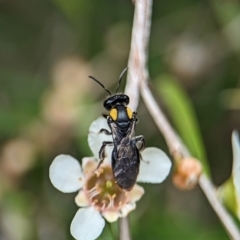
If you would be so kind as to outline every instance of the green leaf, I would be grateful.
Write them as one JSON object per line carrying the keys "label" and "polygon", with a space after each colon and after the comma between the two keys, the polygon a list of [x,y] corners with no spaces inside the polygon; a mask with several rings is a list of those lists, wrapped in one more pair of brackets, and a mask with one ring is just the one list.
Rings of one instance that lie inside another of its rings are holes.
{"label": "green leaf", "polygon": [[218,188],[218,195],[219,195],[221,199],[230,211],[235,214],[237,213],[237,203],[236,199],[235,188],[233,183],[233,179],[231,176],[225,183]]}
{"label": "green leaf", "polygon": [[106,223],[105,228],[104,228],[102,233],[99,237],[98,240],[114,240],[115,238],[112,231],[111,226],[111,224],[106,221]]}
{"label": "green leaf", "polygon": [[202,163],[204,172],[209,175],[210,174],[209,165],[206,159],[205,147],[204,146],[199,128],[199,125],[191,101],[184,90],[180,85],[173,77],[168,75],[165,75],[158,78],[157,83],[157,89],[162,99],[166,105],[171,119],[176,129],[193,156],[197,158]]}
{"label": "green leaf", "polygon": [[232,140],[233,158],[232,175],[223,185],[218,188],[218,193],[220,197],[228,208],[240,219],[240,148],[239,135],[237,131],[233,131],[232,136]]}
{"label": "green leaf", "polygon": [[232,1],[218,0],[215,0],[211,1],[213,9],[214,10],[217,17],[223,24],[227,24],[240,14],[240,5],[238,1]]}
{"label": "green leaf", "polygon": [[80,0],[73,0],[69,1],[59,0],[52,0],[52,2],[58,6],[62,11],[70,20],[74,20],[78,19],[81,14],[83,14],[86,9],[87,2]]}

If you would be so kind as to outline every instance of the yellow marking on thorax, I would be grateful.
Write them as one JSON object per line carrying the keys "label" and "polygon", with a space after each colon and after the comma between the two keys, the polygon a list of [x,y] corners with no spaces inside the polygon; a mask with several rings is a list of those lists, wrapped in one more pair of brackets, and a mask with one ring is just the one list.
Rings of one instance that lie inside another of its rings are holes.
{"label": "yellow marking on thorax", "polygon": [[109,114],[111,118],[115,121],[117,120],[117,110],[118,109],[115,108],[111,109],[111,110]]}
{"label": "yellow marking on thorax", "polygon": [[131,109],[127,107],[126,110],[127,110],[127,114],[130,120],[131,119],[132,119],[133,114]]}

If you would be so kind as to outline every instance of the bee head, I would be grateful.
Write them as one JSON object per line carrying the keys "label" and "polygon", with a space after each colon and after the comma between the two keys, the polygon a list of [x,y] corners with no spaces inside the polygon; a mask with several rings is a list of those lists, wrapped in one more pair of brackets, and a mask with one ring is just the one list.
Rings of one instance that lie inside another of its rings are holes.
{"label": "bee head", "polygon": [[109,111],[113,108],[114,108],[118,105],[122,105],[125,106],[129,104],[129,97],[127,95],[123,94],[119,93],[121,94],[116,94],[107,98],[104,102],[103,105],[106,110]]}

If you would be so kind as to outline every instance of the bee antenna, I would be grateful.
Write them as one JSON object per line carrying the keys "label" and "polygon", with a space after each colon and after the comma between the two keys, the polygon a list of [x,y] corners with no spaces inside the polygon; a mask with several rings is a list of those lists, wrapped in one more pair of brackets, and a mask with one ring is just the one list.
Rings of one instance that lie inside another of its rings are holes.
{"label": "bee antenna", "polygon": [[128,67],[126,67],[122,72],[120,75],[118,83],[116,90],[117,91],[115,92],[116,94],[120,86],[121,82],[122,79],[125,73],[128,69]]}
{"label": "bee antenna", "polygon": [[93,79],[95,81],[101,86],[102,86],[102,87],[105,91],[109,93],[110,97],[112,95],[110,91],[107,89],[105,87],[101,82],[92,76],[89,76],[89,78]]}

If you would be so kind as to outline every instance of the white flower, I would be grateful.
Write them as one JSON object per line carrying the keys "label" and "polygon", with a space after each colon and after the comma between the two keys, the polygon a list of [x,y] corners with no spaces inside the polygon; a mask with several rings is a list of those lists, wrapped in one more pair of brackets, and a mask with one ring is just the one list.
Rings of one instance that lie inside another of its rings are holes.
{"label": "white flower", "polygon": [[[113,137],[99,132],[101,128],[109,129],[105,119],[101,117],[92,123],[89,130],[88,141],[90,147],[95,157],[87,157],[82,159],[82,167],[76,159],[68,155],[60,155],[55,158],[50,167],[49,175],[52,183],[57,189],[65,193],[79,191],[75,199],[76,204],[81,208],[77,212],[71,224],[71,233],[73,237],[79,240],[94,240],[100,235],[105,225],[104,217],[109,222],[114,222],[120,217],[125,217],[128,213],[136,208],[136,203],[144,193],[144,189],[136,183],[131,191],[125,191],[118,186],[114,179],[111,167],[111,157],[112,147],[106,146],[106,157],[102,165],[96,170],[97,166],[98,153],[103,141],[111,141]],[[140,169],[137,181],[149,183],[160,183],[168,176],[171,166],[171,162],[165,153],[159,149],[153,148],[147,148],[141,152],[142,160],[140,164]]]}

